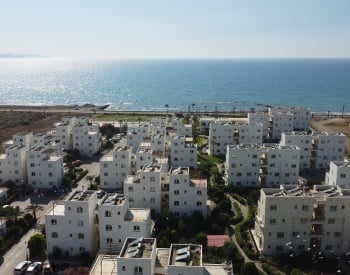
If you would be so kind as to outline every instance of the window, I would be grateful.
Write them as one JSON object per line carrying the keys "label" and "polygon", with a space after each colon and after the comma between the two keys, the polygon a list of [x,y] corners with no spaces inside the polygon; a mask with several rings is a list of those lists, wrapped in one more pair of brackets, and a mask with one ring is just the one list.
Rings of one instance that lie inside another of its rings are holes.
{"label": "window", "polygon": [[150,198],[150,203],[155,203],[156,199],[155,201],[155,198]]}
{"label": "window", "polygon": [[202,202],[201,201],[197,201],[196,205],[198,206],[198,207],[202,205]]}
{"label": "window", "polygon": [[284,232],[277,232],[277,238],[284,238]]}
{"label": "window", "polygon": [[293,238],[294,237],[298,237],[299,236],[299,232],[295,231],[293,232],[292,233]]}
{"label": "window", "polygon": [[136,232],[140,232],[140,226],[136,225],[133,227],[133,231]]}
{"label": "window", "polygon": [[270,208],[271,211],[276,211],[277,209],[277,205],[271,205]]}
{"label": "window", "polygon": [[112,238],[107,238],[106,241],[107,244],[112,244],[113,242]]}
{"label": "window", "polygon": [[341,179],[342,178],[346,178],[346,174],[340,174]]}
{"label": "window", "polygon": [[56,232],[52,232],[51,236],[53,237],[51,238],[58,238],[58,233]]}
{"label": "window", "polygon": [[276,219],[269,219],[269,224],[276,224]]}
{"label": "window", "polygon": [[57,225],[57,220],[55,219],[51,219],[51,225]]}
{"label": "window", "polygon": [[341,232],[334,232],[334,237],[338,237],[337,238],[341,237]]}
{"label": "window", "polygon": [[330,207],[330,211],[332,212],[336,212],[337,210],[337,206],[333,205],[331,206]]}
{"label": "window", "polygon": [[306,224],[308,221],[308,219],[306,218],[301,218],[300,221],[301,224]]}
{"label": "window", "polygon": [[77,221],[77,226],[84,226],[84,224],[82,220],[78,220],[80,221]]}
{"label": "window", "polygon": [[153,176],[151,177],[150,178],[150,182],[155,182],[155,177]]}
{"label": "window", "polygon": [[174,195],[179,195],[179,190],[174,190]]}
{"label": "window", "polygon": [[328,224],[335,224],[335,219],[334,218],[330,218],[329,220],[328,218]]}
{"label": "window", "polygon": [[174,206],[178,206],[179,205],[179,201],[174,201]]}
{"label": "window", "polygon": [[31,167],[35,167],[35,164],[33,163],[30,164]]}
{"label": "window", "polygon": [[179,179],[175,179],[174,182],[174,184],[178,184],[179,183]]}
{"label": "window", "polygon": [[200,190],[198,190],[197,193],[197,195],[202,195],[202,191]]}
{"label": "window", "polygon": [[83,208],[81,207],[77,207],[77,213],[83,213]]}
{"label": "window", "polygon": [[302,206],[302,211],[308,211],[309,210],[309,206],[305,205]]}
{"label": "window", "polygon": [[78,235],[78,239],[84,239],[85,238],[83,233],[79,233]]}
{"label": "window", "polygon": [[111,211],[107,210],[106,212],[105,210],[105,217],[111,217],[112,215],[111,216]]}
{"label": "window", "polygon": [[138,266],[137,265],[134,269],[134,274],[143,274],[143,270],[142,267]]}
{"label": "window", "polygon": [[156,188],[154,187],[150,187],[150,192],[155,192],[156,190]]}

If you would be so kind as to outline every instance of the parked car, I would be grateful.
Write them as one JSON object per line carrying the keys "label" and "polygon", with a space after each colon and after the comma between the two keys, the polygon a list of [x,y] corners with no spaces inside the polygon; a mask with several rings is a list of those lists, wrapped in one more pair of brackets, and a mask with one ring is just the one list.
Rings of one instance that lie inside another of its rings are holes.
{"label": "parked car", "polygon": [[40,262],[35,262],[31,264],[27,267],[27,271],[26,269],[25,275],[37,275],[41,274],[42,268],[42,263]]}
{"label": "parked car", "polygon": [[100,199],[107,193],[103,190],[99,190],[98,192],[97,190],[97,198]]}
{"label": "parked car", "polygon": [[31,263],[31,261],[23,261],[18,264],[17,265],[14,270],[14,275],[21,275],[25,274],[27,268]]}
{"label": "parked car", "polygon": [[78,167],[82,165],[82,161],[80,160],[74,160],[72,163],[72,164],[74,167]]}

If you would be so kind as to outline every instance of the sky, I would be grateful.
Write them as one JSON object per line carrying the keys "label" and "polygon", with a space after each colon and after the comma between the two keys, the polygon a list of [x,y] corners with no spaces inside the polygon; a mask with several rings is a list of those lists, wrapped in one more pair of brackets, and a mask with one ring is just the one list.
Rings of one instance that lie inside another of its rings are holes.
{"label": "sky", "polygon": [[13,0],[0,0],[0,53],[36,54],[54,57],[81,58],[245,58],[350,57],[350,0],[211,0],[123,0],[62,0],[58,1],[38,0],[27,1]]}

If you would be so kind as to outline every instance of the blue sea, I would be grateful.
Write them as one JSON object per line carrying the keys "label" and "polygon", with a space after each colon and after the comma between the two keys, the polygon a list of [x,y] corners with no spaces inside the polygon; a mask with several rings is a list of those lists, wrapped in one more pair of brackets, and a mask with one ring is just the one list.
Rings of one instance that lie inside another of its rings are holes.
{"label": "blue sea", "polygon": [[0,59],[0,105],[80,105],[88,103],[98,105],[110,104],[109,110],[164,110],[167,103],[171,110],[215,111],[248,110],[252,108],[259,110],[267,106],[280,107],[294,106],[309,107],[314,112],[342,112],[343,105],[346,113],[350,113],[350,59],[238,59],[216,60],[207,59],[199,60],[74,60],[47,58],[26,59],[12,59]]}

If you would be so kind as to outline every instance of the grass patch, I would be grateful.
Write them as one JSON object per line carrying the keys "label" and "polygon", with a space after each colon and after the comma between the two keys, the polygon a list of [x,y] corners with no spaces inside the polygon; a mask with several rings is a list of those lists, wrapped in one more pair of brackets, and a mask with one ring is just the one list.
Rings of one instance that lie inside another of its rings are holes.
{"label": "grass patch", "polygon": [[152,115],[143,115],[133,114],[127,115],[109,114],[105,113],[96,117],[95,121],[113,121],[117,122],[123,120],[121,121],[132,122],[130,121],[136,122],[140,121],[141,122],[149,122],[156,116]]}

